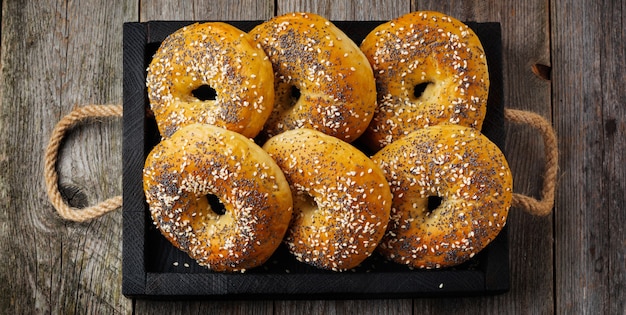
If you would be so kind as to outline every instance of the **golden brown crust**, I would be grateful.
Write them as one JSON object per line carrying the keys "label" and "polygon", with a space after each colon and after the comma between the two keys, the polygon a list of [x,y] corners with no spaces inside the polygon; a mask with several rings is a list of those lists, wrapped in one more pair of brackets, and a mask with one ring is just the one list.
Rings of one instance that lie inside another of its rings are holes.
{"label": "golden brown crust", "polygon": [[[489,78],[486,58],[481,44],[474,32],[463,23],[442,13],[429,11],[419,11],[407,14],[377,27],[362,41],[361,48],[374,69],[378,94],[378,106],[374,117],[364,137],[373,150],[377,150],[416,129],[438,124],[456,124],[472,127],[480,130],[485,116],[489,85]],[[416,86],[420,89],[427,86],[421,95],[414,90]]]}
{"label": "golden brown crust", "polygon": [[[288,184],[280,169],[268,154],[246,137],[219,127],[202,124],[192,124],[182,128],[153,148],[146,160],[143,175],[144,190],[153,220],[163,235],[175,245],[186,252],[199,263],[215,271],[243,271],[260,265],[268,259],[281,242],[286,232],[292,213],[292,197]],[[206,195],[217,195],[226,210],[221,216],[210,209]]]}
{"label": "golden brown crust", "polygon": [[268,140],[263,147],[276,161],[283,171],[292,191],[294,203],[294,215],[285,240],[290,250],[298,260],[320,268],[341,271],[355,267],[372,253],[383,235],[387,225],[391,203],[391,194],[383,173],[369,158],[348,143],[314,130],[306,129],[299,129],[284,132]]}
{"label": "golden brown crust", "polygon": [[[298,128],[306,128],[315,129],[348,142],[353,141],[362,134],[370,123],[376,104],[376,94],[374,78],[370,65],[358,46],[345,34],[325,18],[311,13],[292,13],[274,18],[254,28],[250,33],[255,41],[261,45],[274,66],[276,99],[273,112],[267,122],[263,133],[269,138],[283,131]],[[300,96],[297,100],[292,96],[292,87],[299,89]]]}
{"label": "golden brown crust", "polygon": [[[379,251],[391,260],[418,268],[436,268],[456,265],[466,261],[481,250],[496,237],[505,224],[512,197],[512,177],[505,157],[495,144],[473,128],[455,125],[439,125],[418,130],[390,144],[378,152],[372,159],[381,167],[390,185],[394,197],[388,230],[380,244]],[[441,205],[429,212],[428,199],[431,195],[441,197]]]}
{"label": "golden brown crust", "polygon": [[[238,132],[248,137],[254,137],[259,133],[272,110],[274,99],[273,74],[271,65],[262,49],[257,46],[246,33],[228,24],[215,22],[201,24],[197,23],[177,30],[165,39],[153,57],[147,71],[147,85],[151,108],[155,115],[160,133],[164,137],[169,137],[180,127],[194,123],[207,123]],[[217,92],[215,100],[201,100],[195,97],[192,92],[203,85],[208,85]]]}

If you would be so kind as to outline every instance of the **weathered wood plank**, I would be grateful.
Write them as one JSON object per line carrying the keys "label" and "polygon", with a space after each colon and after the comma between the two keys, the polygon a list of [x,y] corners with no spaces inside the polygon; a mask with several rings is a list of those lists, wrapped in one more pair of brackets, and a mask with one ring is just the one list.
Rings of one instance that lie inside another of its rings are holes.
{"label": "weathered wood plank", "polygon": [[626,135],[626,90],[623,85],[626,80],[626,45],[624,41],[626,37],[626,2],[607,1],[602,10],[602,32],[605,36],[601,50],[602,69],[603,131],[602,137],[604,145],[603,171],[601,175],[604,180],[604,186],[608,217],[608,230],[609,242],[608,255],[606,264],[608,280],[608,301],[607,314],[626,314],[626,230],[624,226],[626,219],[626,159],[623,154],[626,150],[626,141],[623,140]]}
{"label": "weathered wood plank", "polygon": [[[0,313],[121,313],[131,310],[132,303],[121,295],[121,210],[89,223],[80,224],[63,221],[54,211],[47,200],[43,179],[43,153],[51,131],[58,120],[75,106],[87,103],[121,103],[122,66],[121,62],[122,22],[136,15],[134,6],[119,2],[119,6],[110,6],[104,1],[59,2],[47,1],[4,1],[2,9],[2,75],[0,84],[2,91],[0,125],[3,136],[0,142],[1,171],[0,178],[0,211],[2,217],[0,229],[0,255],[5,260],[0,269],[1,284]],[[75,202],[92,204],[121,193],[121,121],[115,119],[76,128],[65,141],[58,166],[62,187],[75,187]]]}
{"label": "weathered wood plank", "polygon": [[274,315],[272,306],[273,302],[269,300],[264,300],[254,301],[250,300],[230,301],[203,301],[199,300],[195,301],[183,300],[178,301],[138,300],[136,303],[135,314],[215,314],[252,315]]}
{"label": "weathered wood plank", "polygon": [[[276,315],[305,314],[309,314],[313,315],[318,314],[328,315],[341,314],[379,314],[383,315],[402,314],[409,314],[413,313],[411,300],[400,300],[393,299],[389,300],[330,300],[320,301],[316,300],[296,301],[276,301]],[[416,313],[422,314],[421,310]]]}
{"label": "weathered wood plank", "polygon": [[197,0],[191,1],[165,1],[154,0],[150,1],[140,1],[140,21],[159,20],[189,20],[193,21],[210,20],[265,20],[274,15],[274,3],[270,1],[242,0],[234,1],[201,1]]}
{"label": "weathered wood plank", "polygon": [[626,12],[624,3],[609,1],[596,2],[576,1],[566,3],[554,1],[551,7],[552,11],[554,114],[557,131],[561,136],[562,175],[559,187],[561,191],[557,199],[555,247],[556,263],[556,301],[559,312],[565,314],[619,314],[625,312],[624,300],[625,264],[624,205],[625,177],[623,151],[625,141],[619,141],[624,134],[624,102],[626,91],[623,87],[624,77],[624,16]]}
{"label": "weathered wood plank", "polygon": [[[413,2],[412,10],[433,10],[443,12],[464,21],[493,21],[501,23],[502,31],[504,92],[505,108],[514,108],[534,111],[548,118],[551,114],[550,83],[535,76],[530,68],[537,63],[550,66],[550,50],[548,3],[544,1],[443,1],[417,0]],[[552,217],[536,218],[524,213],[519,209],[511,209],[508,221],[511,270],[511,289],[506,295],[473,299],[455,299],[454,302],[437,300],[419,300],[415,302],[415,309],[426,308],[436,313],[452,311],[472,313],[479,309],[489,310],[493,313],[524,312],[537,314],[553,312],[552,292],[553,288],[552,261]],[[507,125],[505,152],[514,176],[514,191],[536,197],[540,187],[544,161],[542,140],[538,133],[530,128]],[[456,308],[459,303],[465,306]]]}
{"label": "weathered wood plank", "polygon": [[350,1],[346,0],[340,1],[323,1],[301,0],[295,1],[279,0],[277,3],[277,15],[293,12],[309,12],[319,14],[331,20],[349,20],[356,21],[379,20],[389,20],[405,13],[409,12],[409,3],[407,0],[381,1],[372,0],[358,1]]}

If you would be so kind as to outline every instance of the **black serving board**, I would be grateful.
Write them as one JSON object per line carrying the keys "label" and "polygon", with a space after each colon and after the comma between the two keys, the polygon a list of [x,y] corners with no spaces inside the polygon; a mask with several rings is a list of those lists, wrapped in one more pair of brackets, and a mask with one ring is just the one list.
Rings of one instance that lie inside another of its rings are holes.
{"label": "black serving board", "polygon": [[[264,265],[241,274],[216,273],[198,265],[187,255],[170,244],[153,225],[145,201],[142,185],[142,170],[145,158],[151,149],[160,139],[154,118],[150,114],[145,82],[146,70],[152,56],[166,36],[193,21],[156,21],[142,23],[125,23],[123,30],[123,96],[124,100],[123,143],[123,294],[129,297],[150,298],[246,298],[278,299],[399,298],[430,296],[451,296],[493,294],[507,291],[509,287],[508,231],[506,227],[492,243],[468,262],[456,267],[437,270],[414,270],[385,260],[375,253],[358,267],[342,273],[320,270],[296,261],[282,245]],[[480,36],[488,61],[491,82],[487,113],[482,132],[502,149],[504,144],[503,93],[501,55],[501,32],[499,23],[482,23],[466,22]],[[358,44],[373,28],[382,23],[377,21],[358,22],[338,21],[333,22]],[[246,32],[262,21],[229,21]]]}

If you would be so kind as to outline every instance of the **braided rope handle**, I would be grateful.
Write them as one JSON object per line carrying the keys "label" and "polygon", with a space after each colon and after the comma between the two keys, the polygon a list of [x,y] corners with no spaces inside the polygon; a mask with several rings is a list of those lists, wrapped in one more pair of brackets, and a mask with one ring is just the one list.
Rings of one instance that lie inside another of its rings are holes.
{"label": "braided rope handle", "polygon": [[[50,201],[61,217],[68,220],[81,222],[96,218],[122,206],[122,196],[116,196],[108,199],[96,205],[82,209],[69,206],[64,200],[60,193],[58,183],[59,178],[56,168],[60,143],[67,131],[83,120],[90,118],[123,116],[122,105],[87,105],[75,109],[58,122],[53,132],[45,154],[44,176]],[[538,114],[532,112],[512,109],[505,109],[504,116],[509,122],[529,125],[539,130],[543,137],[546,154],[546,166],[543,185],[540,195],[541,200],[521,194],[513,193],[512,206],[522,208],[531,214],[539,216],[544,216],[550,214],[554,205],[554,201],[558,163],[558,148],[556,135],[550,123]]]}
{"label": "braided rope handle", "polygon": [[540,192],[540,200],[521,194],[513,193],[512,207],[521,207],[529,213],[538,216],[545,216],[551,213],[554,203],[558,166],[558,146],[556,134],[550,123],[543,117],[533,112],[520,110],[509,109],[505,109],[504,114],[505,119],[509,122],[528,125],[538,130],[543,137],[545,154],[545,170],[542,188]]}
{"label": "braided rope handle", "polygon": [[59,190],[59,177],[56,168],[59,148],[62,140],[65,136],[66,132],[82,121],[89,118],[110,117],[122,116],[123,111],[121,105],[88,105],[75,108],[72,112],[64,117],[59,121],[54,129],[45,154],[44,171],[44,176],[47,189],[47,193],[50,201],[60,216],[65,219],[80,222],[86,221],[100,216],[116,209],[122,206],[122,196],[116,196],[108,199],[96,205],[81,209],[72,207],[66,203]]}

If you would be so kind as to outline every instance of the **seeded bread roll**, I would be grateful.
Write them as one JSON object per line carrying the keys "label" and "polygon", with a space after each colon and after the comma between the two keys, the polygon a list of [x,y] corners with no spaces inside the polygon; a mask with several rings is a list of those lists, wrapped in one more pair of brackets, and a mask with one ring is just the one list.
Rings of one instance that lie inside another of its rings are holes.
{"label": "seeded bread roll", "polygon": [[[147,84],[149,101],[162,137],[167,138],[183,126],[194,123],[203,123],[219,126],[242,134],[248,137],[255,137],[263,127],[272,110],[274,101],[274,88],[272,67],[263,50],[254,43],[249,35],[231,25],[217,22],[191,24],[178,30],[167,37],[156,52],[147,70]],[[215,95],[211,95],[211,90],[215,90]]]}
{"label": "seeded bread roll", "polygon": [[490,84],[486,58],[481,42],[476,35],[467,25],[445,14],[429,11],[420,11],[407,14],[379,26],[369,33],[362,43],[361,48],[367,57],[373,68],[378,92],[378,105],[375,115],[364,136],[365,141],[372,150],[377,150],[417,129],[438,124],[457,124],[474,128],[480,131],[486,113],[488,93]]}
{"label": "seeded bread roll", "polygon": [[391,193],[384,175],[374,162],[353,146],[339,139],[314,130],[303,128],[284,132],[268,140],[263,147],[275,160],[285,175],[292,191],[294,203],[294,215],[285,240],[289,249],[298,260],[319,268],[337,271],[343,271],[357,266],[374,251],[385,231],[389,218],[391,203]]}
{"label": "seeded bread roll", "polygon": [[376,91],[373,73],[367,59],[356,44],[346,35],[328,20],[318,15],[310,13],[290,13],[272,19],[256,27],[249,33],[264,50],[272,63],[275,74],[275,84],[276,98],[273,111],[263,131],[266,139],[287,130],[299,128],[307,128],[314,129],[350,143],[363,133],[371,121],[376,105]]}
{"label": "seeded bread roll", "polygon": [[[390,260],[418,268],[437,268],[457,265],[471,258],[494,239],[505,225],[512,198],[512,177],[507,161],[497,146],[475,129],[456,125],[439,125],[418,130],[388,145],[373,156],[373,160],[383,171],[394,195],[389,226],[378,250]],[[429,209],[429,199],[439,200],[440,204]]]}
{"label": "seeded bread roll", "polygon": [[[291,218],[293,203],[289,186],[280,169],[269,155],[251,140],[239,134],[216,126],[201,124],[193,124],[181,128],[169,138],[162,141],[152,149],[146,160],[143,175],[144,191],[153,221],[165,237],[177,247],[186,252],[200,264],[214,271],[244,271],[258,266],[265,262],[281,243]],[[223,214],[216,213],[208,203],[207,195],[217,196],[225,209]]]}

